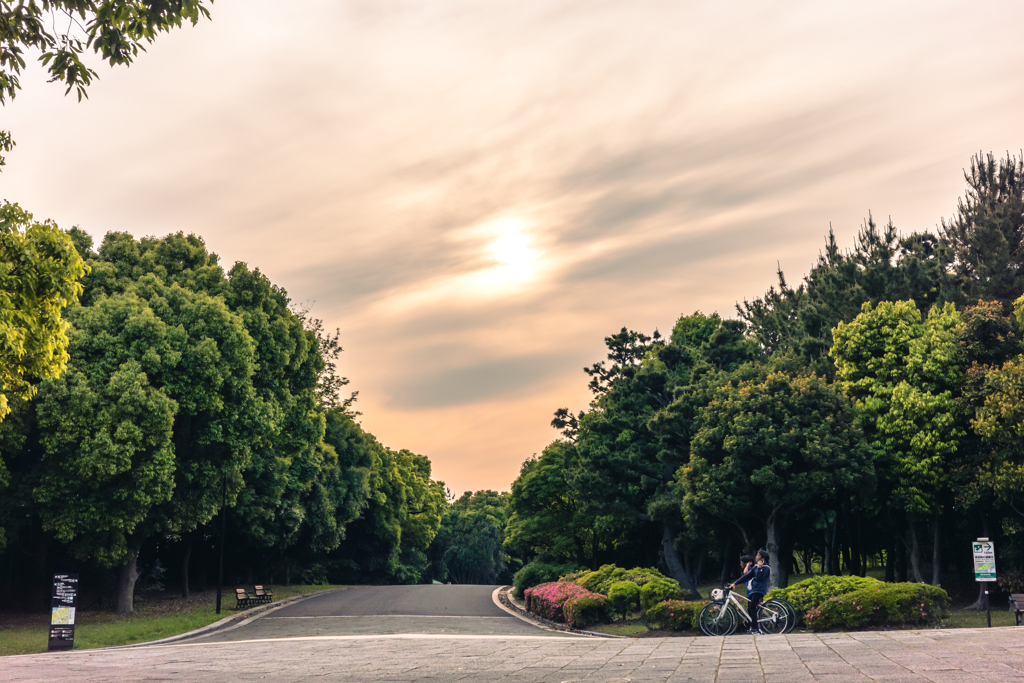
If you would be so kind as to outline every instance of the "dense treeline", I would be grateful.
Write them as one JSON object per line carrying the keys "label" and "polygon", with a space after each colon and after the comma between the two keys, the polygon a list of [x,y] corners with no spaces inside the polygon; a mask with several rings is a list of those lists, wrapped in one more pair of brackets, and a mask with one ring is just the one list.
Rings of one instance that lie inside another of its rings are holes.
{"label": "dense treeline", "polygon": [[900,234],[891,222],[880,227],[869,217],[851,250],[843,251],[831,233],[818,260],[799,286],[791,287],[784,276],[762,296],[738,305],[735,321],[698,312],[680,317],[667,337],[624,329],[606,338],[609,358],[586,369],[594,397],[586,411],[558,410],[552,423],[564,436],[525,464],[511,491],[505,544],[530,562],[523,573],[541,581],[568,566],[595,568],[605,564],[661,566],[693,594],[701,582],[729,578],[738,553],[765,546],[771,555],[774,581],[783,586],[791,572],[864,575],[869,567],[883,567],[887,579],[967,587],[973,579],[969,541],[981,534],[995,539],[1002,586],[1024,590],[1024,346],[1024,167],[1021,159],[977,155],[965,176],[969,187],[954,216],[933,233]]}
{"label": "dense treeline", "polygon": [[432,480],[430,462],[423,456],[384,447],[356,423],[352,396],[341,395],[347,381],[337,373],[339,341],[305,310],[292,308],[285,291],[241,262],[226,271],[198,237],[180,234],[137,240],[125,233],[109,233],[95,251],[90,236],[76,229],[62,234],[51,224],[38,224],[14,205],[4,205],[11,226],[8,241],[22,235],[72,244],[77,257],[64,257],[65,269],[82,276],[78,293],[63,286],[64,328],[54,327],[51,355],[59,356],[66,339],[66,369],[36,378],[31,391],[11,392],[10,413],[0,424],[0,591],[5,605],[30,607],[48,600],[48,577],[52,571],[77,571],[85,575],[86,606],[100,604],[131,612],[137,585],[179,584],[185,596],[194,582],[203,588],[215,579],[222,513],[227,530],[226,573],[227,581],[302,581],[417,582],[429,574],[432,560],[426,555],[447,505],[443,483]]}

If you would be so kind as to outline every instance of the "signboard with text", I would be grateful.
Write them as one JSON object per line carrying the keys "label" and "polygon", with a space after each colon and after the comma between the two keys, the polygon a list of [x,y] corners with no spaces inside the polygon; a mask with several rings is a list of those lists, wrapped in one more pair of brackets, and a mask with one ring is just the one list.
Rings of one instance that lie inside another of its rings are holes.
{"label": "signboard with text", "polygon": [[54,574],[51,602],[51,621],[48,651],[73,649],[74,635],[75,613],[77,606],[79,575],[75,574]]}
{"label": "signboard with text", "polygon": [[972,543],[974,562],[975,578],[976,582],[992,582],[996,581],[996,571],[994,546],[992,542],[986,539],[979,539]]}

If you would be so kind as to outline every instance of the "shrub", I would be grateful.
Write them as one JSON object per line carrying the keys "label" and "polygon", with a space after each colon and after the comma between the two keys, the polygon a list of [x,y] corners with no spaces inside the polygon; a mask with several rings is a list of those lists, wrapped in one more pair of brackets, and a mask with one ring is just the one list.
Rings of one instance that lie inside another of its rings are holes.
{"label": "shrub", "polygon": [[615,611],[620,614],[625,618],[631,610],[640,607],[640,588],[634,583],[627,581],[618,581],[611,585],[607,595]]}
{"label": "shrub", "polygon": [[814,631],[833,629],[854,630],[879,626],[922,625],[938,624],[941,619],[949,617],[949,596],[943,589],[925,584],[874,582],[878,584],[828,598],[815,608],[808,611],[805,618],[807,624]]}
{"label": "shrub", "polygon": [[583,628],[589,624],[611,620],[611,610],[609,599],[599,594],[590,593],[586,595],[582,595],[568,598],[563,605],[563,616],[567,624],[575,628]]}
{"label": "shrub", "polygon": [[628,581],[641,587],[652,580],[659,579],[675,583],[678,590],[678,583],[666,577],[657,570],[652,568],[636,568],[629,570],[620,568],[613,564],[603,566],[597,570],[589,572],[576,579],[576,583],[593,592],[607,595],[612,584],[621,581]]}
{"label": "shrub", "polygon": [[668,600],[680,600],[683,596],[681,588],[677,581],[670,579],[656,578],[642,585],[640,589],[640,601],[641,607],[645,612],[658,604]]}
{"label": "shrub", "polygon": [[709,603],[701,601],[667,600],[653,605],[646,613],[648,624],[657,628],[674,631],[687,630],[696,627],[699,615],[704,606]]}
{"label": "shrub", "polygon": [[515,597],[522,598],[526,589],[548,582],[557,581],[560,577],[573,572],[578,572],[580,568],[573,563],[563,564],[545,562],[535,559],[523,566],[513,577],[513,585]]}
{"label": "shrub", "polygon": [[880,586],[884,583],[873,578],[867,577],[822,575],[810,578],[788,587],[770,591],[766,598],[778,598],[786,600],[795,607],[798,613],[802,613],[817,607],[829,598],[847,594],[862,589]]}
{"label": "shrub", "polygon": [[[574,598],[599,598],[606,602],[605,596],[597,595],[574,583],[556,581],[541,584],[525,590],[525,604],[527,611],[531,612],[551,621],[561,621],[565,619],[564,606],[567,601]],[[584,613],[585,609],[581,608],[580,613]]]}

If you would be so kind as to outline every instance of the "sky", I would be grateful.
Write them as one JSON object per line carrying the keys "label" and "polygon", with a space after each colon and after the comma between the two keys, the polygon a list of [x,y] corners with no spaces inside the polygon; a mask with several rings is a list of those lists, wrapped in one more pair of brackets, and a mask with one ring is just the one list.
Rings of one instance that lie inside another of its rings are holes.
{"label": "sky", "polygon": [[94,65],[100,77],[81,104],[33,66],[21,77],[24,89],[0,114],[18,144],[0,175],[0,196],[66,228],[78,225],[100,241],[109,230],[159,236],[178,231],[199,234],[228,267],[238,260],[258,268],[342,336],[342,370],[359,394],[360,422],[385,445],[425,454],[451,490],[508,489],[523,462],[558,436],[549,424],[555,408],[585,409],[590,398],[583,367],[604,358],[604,337],[623,328],[667,332],[678,317],[698,310],[735,318],[735,303],[764,294],[781,266],[793,284],[813,265],[830,227],[847,247],[869,213],[903,231],[932,230],[955,211],[972,153],[1020,154],[1024,105],[1024,2],[881,1],[451,0],[216,0],[211,20],[162,36],[129,69]]}

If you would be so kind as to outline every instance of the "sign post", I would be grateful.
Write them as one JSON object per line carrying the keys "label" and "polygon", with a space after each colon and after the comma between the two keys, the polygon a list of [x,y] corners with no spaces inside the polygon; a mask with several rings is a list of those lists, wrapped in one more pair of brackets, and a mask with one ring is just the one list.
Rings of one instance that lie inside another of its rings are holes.
{"label": "sign post", "polygon": [[[993,582],[997,581],[996,574],[994,544],[986,537],[976,539],[972,545],[974,560],[975,582]],[[989,591],[987,586],[984,591],[988,625],[991,628],[991,616]]]}
{"label": "sign post", "polygon": [[74,629],[79,583],[79,574],[54,574],[51,601],[51,623],[49,634],[48,651],[73,649],[74,639]]}

